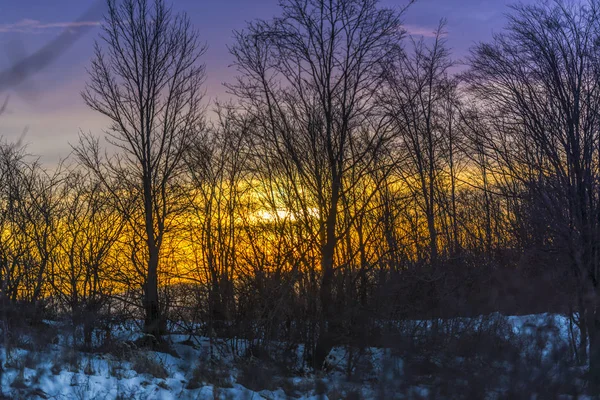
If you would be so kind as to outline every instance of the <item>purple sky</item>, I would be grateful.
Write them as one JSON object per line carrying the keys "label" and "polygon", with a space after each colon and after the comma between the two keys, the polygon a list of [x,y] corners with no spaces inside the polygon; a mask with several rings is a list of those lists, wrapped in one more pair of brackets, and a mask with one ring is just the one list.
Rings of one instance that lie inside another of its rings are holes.
{"label": "purple sky", "polygon": [[[30,152],[41,156],[49,165],[70,152],[69,143],[75,143],[80,130],[100,135],[106,122],[102,117],[87,109],[79,94],[85,85],[86,75],[85,69],[92,55],[92,47],[100,29],[94,26],[55,62],[20,86],[0,96],[10,95],[8,112],[0,117],[0,136],[9,141],[17,140],[26,130],[24,142],[28,143]],[[277,0],[173,0],[175,10],[185,10],[209,46],[205,59],[207,66],[206,94],[212,99],[224,97],[223,82],[229,81],[236,71],[229,67],[232,61],[226,46],[231,43],[232,30],[244,28],[246,21],[258,18],[268,18],[278,14]],[[76,20],[94,4],[94,0],[10,0],[0,3],[0,71],[23,56],[31,53],[56,36],[72,21]],[[448,18],[448,41],[456,58],[463,57],[474,42],[490,40],[492,32],[501,30],[508,4],[512,4],[515,0],[418,0],[405,15],[406,27],[415,34],[432,32],[442,17]],[[382,0],[382,6],[401,7],[409,0]],[[99,21],[99,16],[87,22]]]}

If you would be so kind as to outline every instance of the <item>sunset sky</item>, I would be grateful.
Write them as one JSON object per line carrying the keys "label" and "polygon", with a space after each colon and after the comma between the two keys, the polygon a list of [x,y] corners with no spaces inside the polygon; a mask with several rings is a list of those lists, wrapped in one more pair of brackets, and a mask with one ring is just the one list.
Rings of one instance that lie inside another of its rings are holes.
{"label": "sunset sky", "polygon": [[[81,99],[80,92],[85,87],[86,67],[90,61],[93,43],[101,29],[93,24],[101,21],[101,12],[84,22],[92,27],[55,62],[20,86],[2,94],[2,98],[10,96],[8,110],[0,119],[0,137],[13,142],[23,135],[31,153],[39,155],[45,163],[51,164],[70,153],[70,143],[76,142],[80,130],[100,135],[106,122],[102,117],[87,108]],[[209,99],[223,99],[227,96],[221,83],[229,81],[235,74],[227,48],[232,41],[232,30],[244,28],[246,21],[258,18],[270,18],[278,13],[277,0],[174,0],[174,9],[187,11],[209,48],[204,60],[207,66],[206,90]],[[39,48],[62,32],[73,21],[78,20],[95,2],[91,0],[6,0],[0,3],[0,67],[3,71],[7,66]],[[513,0],[419,0],[407,12],[404,19],[408,30],[415,35],[428,34],[434,30],[439,20],[445,16],[448,20],[448,41],[456,58],[463,57],[474,42],[490,40],[492,33],[500,31],[506,20],[502,17]],[[401,7],[407,3],[403,0],[382,0],[382,6]]]}

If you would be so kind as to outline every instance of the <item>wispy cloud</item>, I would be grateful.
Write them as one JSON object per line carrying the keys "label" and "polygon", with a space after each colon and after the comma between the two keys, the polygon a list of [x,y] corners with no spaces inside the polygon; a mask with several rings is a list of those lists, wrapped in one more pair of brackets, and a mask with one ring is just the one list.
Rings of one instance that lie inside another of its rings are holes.
{"label": "wispy cloud", "polygon": [[15,23],[7,24],[0,24],[0,33],[41,33],[47,30],[56,29],[65,29],[69,30],[84,27],[89,27],[98,26],[102,23],[99,21],[87,21],[65,22],[58,22],[44,23],[40,21],[32,19],[24,19]]}
{"label": "wispy cloud", "polygon": [[[435,37],[436,35],[436,29],[434,28],[408,24],[403,26],[407,33],[414,36]],[[446,33],[442,34],[446,36]]]}

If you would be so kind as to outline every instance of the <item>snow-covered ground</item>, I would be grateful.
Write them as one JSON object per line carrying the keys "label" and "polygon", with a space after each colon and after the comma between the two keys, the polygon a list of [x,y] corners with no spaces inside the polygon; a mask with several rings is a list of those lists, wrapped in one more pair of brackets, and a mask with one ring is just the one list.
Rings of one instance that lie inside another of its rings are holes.
{"label": "snow-covered ground", "polygon": [[[211,342],[206,338],[172,335],[167,338],[170,343],[170,354],[137,349],[133,344],[135,333],[126,330],[118,332],[120,345],[113,352],[87,353],[77,352],[67,336],[59,335],[57,342],[35,351],[26,345],[2,348],[0,352],[3,367],[1,378],[2,395],[12,398],[65,399],[282,399],[405,398],[428,398],[433,396],[428,383],[413,383],[410,387],[397,385],[398,378],[407,372],[405,361],[396,350],[377,348],[358,349],[346,348],[334,348],[327,358],[325,372],[313,373],[299,364],[284,374],[262,366],[260,361],[249,356],[243,341],[232,342],[221,341]],[[437,329],[447,329],[443,334],[451,335],[468,327],[470,332],[487,329],[490,323],[501,323],[510,335],[528,340],[542,340],[541,357],[550,357],[551,347],[558,343],[571,343],[573,331],[568,318],[560,315],[536,315],[532,316],[506,317],[501,316],[457,319],[442,324],[431,321],[402,322],[402,326],[407,335]],[[348,382],[348,375],[360,375],[360,381]],[[302,348],[298,347],[296,360],[301,360]],[[240,361],[239,354],[247,354]]]}
{"label": "snow-covered ground", "polygon": [[[238,383],[240,371],[233,367],[233,357],[224,343],[212,345],[212,355],[210,341],[206,338],[190,338],[186,336],[173,335],[169,337],[171,354],[136,349],[130,344],[123,344],[120,355],[76,352],[68,342],[54,344],[42,351],[34,351],[15,347],[8,352],[3,348],[0,353],[3,360],[4,369],[1,376],[2,394],[11,398],[70,399],[260,399],[286,399],[291,397],[281,388],[253,391]],[[294,398],[309,399],[324,398],[317,395],[315,389],[315,378],[310,376],[299,376],[288,379],[295,391]]]}

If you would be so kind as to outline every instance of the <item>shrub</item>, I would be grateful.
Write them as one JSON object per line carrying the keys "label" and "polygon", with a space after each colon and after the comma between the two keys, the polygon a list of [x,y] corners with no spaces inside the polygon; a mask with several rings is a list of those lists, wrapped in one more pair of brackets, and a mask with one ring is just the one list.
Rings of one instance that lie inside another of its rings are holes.
{"label": "shrub", "polygon": [[230,370],[223,362],[209,358],[204,360],[200,360],[193,369],[185,388],[193,390],[202,387],[205,383],[214,385],[216,387],[230,388],[232,386]]}
{"label": "shrub", "polygon": [[238,383],[251,390],[258,392],[262,390],[277,390],[279,381],[277,378],[279,372],[269,363],[264,361],[250,360],[245,360],[239,364],[239,372],[237,378]]}
{"label": "shrub", "polygon": [[168,377],[168,373],[162,362],[154,357],[152,357],[138,350],[134,355],[131,361],[132,363],[132,369],[139,374],[147,374],[160,379],[164,379]]}

